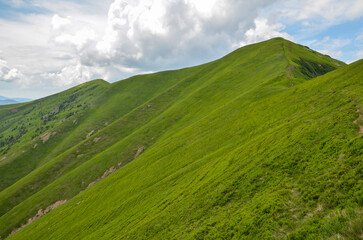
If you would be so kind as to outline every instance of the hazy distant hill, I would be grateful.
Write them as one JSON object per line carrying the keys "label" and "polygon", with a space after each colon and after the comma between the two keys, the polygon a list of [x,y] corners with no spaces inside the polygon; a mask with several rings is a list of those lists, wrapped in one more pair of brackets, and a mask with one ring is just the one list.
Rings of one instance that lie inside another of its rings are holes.
{"label": "hazy distant hill", "polygon": [[20,103],[16,101],[11,99],[3,99],[5,100],[0,100],[0,105],[14,104],[18,103]]}
{"label": "hazy distant hill", "polygon": [[32,99],[22,98],[9,98],[1,96],[0,97],[0,105],[14,104],[18,103],[22,103],[32,101]]}
{"label": "hazy distant hill", "polygon": [[3,239],[12,234],[10,239],[360,239],[363,234],[363,101],[363,60],[348,65],[305,47],[280,38],[243,47],[218,60],[195,67],[138,76],[110,84],[102,80],[95,80],[54,95],[25,104],[0,106],[0,234]]}

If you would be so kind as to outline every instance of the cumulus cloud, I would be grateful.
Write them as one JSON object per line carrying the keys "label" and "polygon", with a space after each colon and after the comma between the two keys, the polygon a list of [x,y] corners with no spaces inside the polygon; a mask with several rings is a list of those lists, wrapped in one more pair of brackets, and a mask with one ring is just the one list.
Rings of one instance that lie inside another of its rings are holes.
{"label": "cumulus cloud", "polygon": [[62,17],[56,14],[52,17],[51,26],[51,41],[55,46],[63,48],[70,54],[66,57],[70,58],[67,65],[62,67],[59,71],[53,72],[44,72],[39,75],[46,80],[51,81],[57,86],[70,85],[78,83],[82,83],[90,80],[94,77],[103,73],[97,66],[93,66],[92,68],[81,63],[81,58],[91,50],[95,46],[97,35],[91,24],[69,17]]}
{"label": "cumulus cloud", "polygon": [[267,19],[261,18],[256,18],[254,22],[255,23],[255,27],[250,29],[245,32],[245,40],[240,43],[240,47],[241,46],[258,42],[276,37],[282,37],[289,40],[293,40],[293,37],[282,31],[286,28],[283,24],[279,23],[269,24]]}
{"label": "cumulus cloud", "polygon": [[72,47],[76,48],[77,51],[81,51],[85,47],[88,42],[93,42],[96,38],[96,33],[89,24],[81,22],[82,21],[72,20],[70,17],[64,18],[56,14],[53,16],[51,26],[52,24],[52,40],[57,44],[64,45],[68,45]]}
{"label": "cumulus cloud", "polygon": [[[199,1],[185,0],[170,1],[166,0],[136,0],[132,1],[115,0],[110,6],[104,34],[94,31],[91,25],[74,18],[64,16],[54,15],[52,19],[52,42],[58,46],[69,47],[73,52],[73,60],[72,65],[66,66],[59,72],[41,74],[48,79],[55,78],[60,83],[66,84],[84,82],[88,78],[102,77],[107,76],[114,79],[116,74],[125,73],[137,73],[193,65],[216,58],[230,51],[244,37],[244,33],[253,25],[259,9],[273,2],[265,0],[254,1],[226,0],[203,0]],[[279,35],[278,30],[282,29],[282,25],[265,26],[261,31],[260,23],[258,30],[258,37],[262,37],[263,31],[272,26],[274,31],[268,31],[269,36]]]}
{"label": "cumulus cloud", "polygon": [[93,76],[97,75],[101,75],[105,73],[101,69],[97,68],[84,66],[80,64],[75,64],[77,65],[70,65],[63,68],[60,72],[52,73],[42,73],[41,75],[44,79],[55,80],[55,84],[59,86],[68,85],[70,85],[74,83],[82,83],[90,80]]}
{"label": "cumulus cloud", "polygon": [[53,30],[61,30],[63,28],[68,27],[72,25],[72,22],[69,17],[67,18],[60,17],[58,14],[55,14],[52,19],[52,22],[51,22]]}
{"label": "cumulus cloud", "polygon": [[[4,52],[8,61],[18,65],[9,67],[7,63],[1,62],[1,81],[7,81],[24,78],[40,86],[70,86],[97,78],[113,81],[135,74],[191,66],[216,59],[240,46],[257,42],[275,37],[282,37],[292,40],[285,27],[290,30],[291,25],[308,30],[325,27],[335,23],[363,16],[363,7],[360,0],[310,0],[304,1],[258,0],[254,1],[240,0],[117,0],[94,1],[88,0],[77,1],[61,0],[56,3],[45,0],[11,0],[11,6],[38,10],[37,14],[20,13],[16,20],[8,20],[0,18],[0,46]],[[336,57],[342,54],[342,46],[346,43],[341,40],[329,39],[325,42],[314,41],[315,48]]]}
{"label": "cumulus cloud", "polygon": [[126,1],[116,0],[110,7],[108,15],[108,23],[105,35],[101,41],[97,43],[96,48],[103,62],[105,57],[113,62],[117,62],[127,67],[138,67],[149,68],[176,65],[191,61],[197,57],[204,56],[210,57],[216,53],[230,50],[231,44],[238,42],[245,31],[253,24],[253,19],[258,15],[258,10],[271,2],[262,0],[253,2],[249,1],[227,0],[201,1],[181,0],[169,1],[165,0],[143,1]]}
{"label": "cumulus cloud", "polygon": [[24,76],[17,68],[10,68],[7,61],[0,59],[0,81],[9,82],[17,81],[21,80]]}

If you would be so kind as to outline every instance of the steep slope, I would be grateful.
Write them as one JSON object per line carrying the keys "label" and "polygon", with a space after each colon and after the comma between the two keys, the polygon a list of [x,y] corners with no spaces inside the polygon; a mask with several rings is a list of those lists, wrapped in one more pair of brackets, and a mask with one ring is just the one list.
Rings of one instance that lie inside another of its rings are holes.
{"label": "steep slope", "polygon": [[[118,141],[131,132],[141,124],[148,121],[147,114],[158,114],[159,109],[148,108],[146,112],[144,107],[138,107],[138,110],[134,109],[139,104],[149,100],[159,93],[165,90],[177,80],[181,80],[189,76],[194,70],[182,73],[166,72],[141,77],[137,76],[130,79],[113,84],[99,99],[102,104],[102,108],[97,108],[100,104],[95,105],[95,109],[78,127],[68,134],[64,140],[57,142],[57,147],[61,146],[69,140],[79,139],[80,143],[73,146],[58,156],[35,169],[28,175],[0,193],[0,214],[4,214],[24,200],[60,177],[65,175],[70,171],[80,165],[99,152]],[[80,172],[88,178],[79,185],[74,184],[73,180],[66,177],[62,179],[67,181],[67,184],[58,184],[57,192],[63,195],[65,189],[71,191],[72,196],[87,187],[90,182],[94,181],[103,174],[110,163],[106,162],[105,166],[101,166],[97,170],[103,172]],[[9,224],[9,220],[18,224],[25,221],[33,215],[32,210],[27,209],[16,216],[11,218],[3,217],[6,221],[6,227],[0,229],[3,231],[14,228],[14,225]],[[34,209],[34,215],[39,209],[39,205],[46,204],[54,199],[54,194],[48,192],[44,196],[41,192],[36,196],[41,196],[45,202],[31,202],[29,207]],[[106,137],[99,138],[103,128],[107,129],[103,134]],[[113,121],[119,117],[122,118],[114,125]],[[95,147],[88,146],[89,144],[98,145]],[[48,142],[46,142],[44,147],[49,147]],[[88,138],[85,136],[92,132]],[[123,114],[127,117],[122,119]],[[134,156],[138,147],[132,155]],[[55,155],[54,151],[51,152]]]}
{"label": "steep slope", "polygon": [[[304,153],[305,146],[298,152],[293,143],[300,137],[293,135],[291,144],[285,144],[292,130],[304,137],[309,130],[309,118],[324,120],[319,119],[337,105],[326,108],[327,102],[360,96],[352,92],[340,95],[330,100],[320,96],[314,84],[325,80],[305,81],[312,77],[322,74],[345,64],[281,39],[274,39],[269,41],[240,49],[220,60],[194,68],[136,77],[127,82],[135,84],[134,92],[145,91],[145,84],[150,83],[149,87],[165,78],[169,84],[166,88],[152,90],[152,98],[133,110],[80,144],[54,159],[52,163],[61,162],[69,156],[87,158],[84,163],[73,167],[64,173],[62,167],[54,170],[62,172],[55,181],[24,197],[30,196],[0,218],[0,227],[3,237],[42,209],[59,200],[72,198],[96,179],[105,174],[107,169],[114,170],[137,158],[132,162],[79,195],[61,207],[67,212],[67,222],[53,224],[52,218],[62,217],[57,209],[13,236],[15,237],[30,233],[31,238],[81,238],[86,236],[90,238],[111,238],[116,235],[122,236],[119,229],[124,229],[125,237],[164,238],[199,237],[237,233],[243,236],[243,224],[240,229],[227,231],[218,230],[211,226],[236,225],[237,219],[259,211],[250,201],[264,202],[281,199],[280,206],[284,202],[299,183],[293,182],[289,171],[284,178],[277,174],[280,169],[276,165],[276,174],[270,165],[260,167],[263,157],[272,162],[276,159],[284,163],[293,162],[291,169]],[[110,87],[112,94],[105,99],[110,110],[116,108],[116,102],[123,97],[118,87],[122,82]],[[37,183],[42,172],[49,175],[49,167],[57,166],[49,162],[48,167],[44,166],[22,180],[25,185],[32,179]],[[344,128],[351,137],[356,136],[355,126],[350,122],[350,126]],[[2,191],[0,200],[15,195],[16,191]],[[44,224],[37,225],[44,221],[56,226],[49,235]],[[265,221],[260,220],[266,229],[262,234],[272,234],[273,226],[267,226]],[[256,179],[263,178],[268,171],[266,183],[253,184]],[[231,210],[236,210],[229,223],[225,217]],[[256,225],[253,218],[243,223],[249,227]],[[267,220],[276,213],[270,214],[271,209],[264,214]],[[356,82],[349,82],[349,86],[362,87]],[[306,130],[300,132],[297,126],[305,126]],[[19,181],[9,189],[20,187]],[[98,139],[109,139],[106,145]],[[272,201],[268,206],[273,209],[276,204]],[[76,212],[83,212],[76,221]],[[75,208],[74,215],[66,209]],[[282,151],[275,147],[280,143]],[[281,187],[282,182],[290,186]],[[278,187],[277,193],[270,191]],[[252,231],[250,236],[259,235]],[[186,236],[176,236],[184,232]],[[103,198],[98,199],[98,192]],[[329,136],[330,132],[320,138]],[[41,229],[35,232],[32,228]]]}
{"label": "steep slope", "polygon": [[[112,122],[116,119],[133,111],[135,107],[153,97],[153,95],[173,84],[173,78],[166,82],[162,80],[162,76],[172,76],[172,74],[166,73],[161,73],[154,77],[145,77],[140,81],[134,81],[133,79],[138,77],[112,85],[112,89],[108,88],[98,99],[99,101],[93,104],[93,111],[80,123],[76,122],[78,127],[69,132],[62,141],[53,141],[57,144],[55,149],[52,148],[51,154],[48,153],[53,159],[40,166],[15,184],[0,193],[0,211],[1,215],[22,201],[59,177],[86,161],[93,155],[98,153],[112,144],[125,134],[127,124],[136,125],[146,119],[131,122],[130,117],[137,117],[131,114],[128,118],[130,122],[125,124],[123,120],[119,125],[112,127]],[[109,126],[107,136],[98,142],[100,138],[96,136],[98,131]],[[38,153],[40,148],[36,147],[30,154],[36,154],[37,159],[41,159]],[[145,81],[152,86],[142,92],[138,89],[146,85]],[[49,146],[48,142],[44,143],[40,142],[39,145],[47,149],[53,146]],[[97,143],[97,148],[89,148],[88,143]],[[60,154],[55,150],[60,148],[69,150],[64,151]],[[69,126],[64,124],[60,125],[66,128]],[[53,102],[57,96],[51,97]],[[15,166],[10,162],[9,167]],[[73,124],[74,118],[69,121]],[[102,108],[96,108],[102,104]],[[25,161],[21,158],[20,162]],[[158,78],[158,82],[154,81]]]}
{"label": "steep slope", "polygon": [[[26,104],[20,104],[5,106],[0,106],[0,190],[4,189],[39,166],[53,157],[48,155],[53,151],[56,156],[66,149],[57,146],[69,133],[73,132],[84,119],[92,112],[97,101],[97,97],[103,93],[109,84],[105,81],[97,80],[79,86],[58,94]],[[67,145],[70,146],[78,140],[76,138]]]}
{"label": "steep slope", "polygon": [[26,236],[31,239],[109,239],[118,238],[145,239],[232,238],[261,239],[270,238],[313,239],[334,237],[338,234],[354,239],[354,234],[359,237],[361,220],[354,218],[361,217],[362,197],[362,137],[358,135],[358,126],[352,122],[358,118],[357,107],[362,104],[362,61],[353,65],[280,93],[246,104],[243,96],[235,99],[221,109],[215,111],[199,121],[162,138],[144,154],[112,175],[15,235],[11,239],[21,239]]}

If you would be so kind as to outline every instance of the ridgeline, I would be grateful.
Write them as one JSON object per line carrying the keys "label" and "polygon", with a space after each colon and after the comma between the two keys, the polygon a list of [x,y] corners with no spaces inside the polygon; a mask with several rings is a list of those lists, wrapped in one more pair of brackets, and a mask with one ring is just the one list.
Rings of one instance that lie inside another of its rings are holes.
{"label": "ridgeline", "polygon": [[279,37],[267,41],[243,47],[218,60],[195,67],[136,76],[111,84],[101,80],[95,80],[40,100],[14,105],[0,106],[0,238],[17,239],[362,239],[363,233],[363,59],[349,65]]}

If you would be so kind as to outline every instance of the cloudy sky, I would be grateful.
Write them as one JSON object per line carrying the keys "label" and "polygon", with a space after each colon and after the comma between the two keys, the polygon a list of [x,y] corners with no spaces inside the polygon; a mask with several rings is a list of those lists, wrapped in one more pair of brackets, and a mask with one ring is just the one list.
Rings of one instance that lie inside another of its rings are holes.
{"label": "cloudy sky", "polygon": [[101,78],[111,82],[123,79],[133,75],[196,65],[216,59],[241,46],[280,36],[309,47],[348,63],[363,58],[363,0],[357,0],[173,0],[105,0],[101,1],[81,0],[0,0],[0,96],[39,98],[96,78]]}

